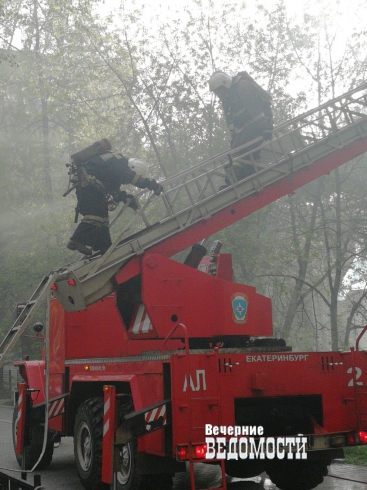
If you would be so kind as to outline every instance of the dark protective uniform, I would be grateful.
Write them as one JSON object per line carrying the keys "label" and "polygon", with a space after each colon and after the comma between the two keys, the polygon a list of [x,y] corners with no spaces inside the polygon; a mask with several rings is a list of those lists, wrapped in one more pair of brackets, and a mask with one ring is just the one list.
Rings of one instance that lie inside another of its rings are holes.
{"label": "dark protective uniform", "polygon": [[[122,201],[126,202],[128,197],[133,197],[120,190],[120,186],[124,184],[132,184],[137,187],[143,189],[147,188],[154,191],[158,196],[164,188],[153,179],[144,178],[132,170],[128,165],[128,159],[120,153],[107,152],[101,155],[94,155],[85,165],[80,165],[78,173],[78,184],[76,191],[78,203],[77,210],[83,218],[69,241],[68,248],[72,250],[78,250],[83,253],[91,254],[87,246],[91,247],[95,251],[100,251],[103,255],[112,244],[109,227],[108,204],[108,195],[112,195],[116,202]],[[135,208],[131,203],[130,207]]]}
{"label": "dark protective uniform", "polygon": [[[240,72],[233,80],[230,88],[225,90],[220,96],[226,120],[227,125],[231,135],[231,148],[233,149],[241,146],[257,138],[262,137],[262,139],[237,153],[232,154],[233,162],[233,171],[237,179],[242,179],[250,175],[254,172],[254,166],[245,163],[246,157],[241,159],[239,155],[252,151],[262,144],[263,139],[271,139],[273,127],[273,116],[271,108],[271,96],[263,89],[245,72]],[[260,152],[256,152],[251,155],[255,161],[260,161]],[[251,160],[249,155],[246,160]]]}

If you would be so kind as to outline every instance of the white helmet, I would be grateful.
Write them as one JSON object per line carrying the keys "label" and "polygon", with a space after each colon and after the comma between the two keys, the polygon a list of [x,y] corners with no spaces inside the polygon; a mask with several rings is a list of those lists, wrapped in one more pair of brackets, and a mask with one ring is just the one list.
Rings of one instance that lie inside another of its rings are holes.
{"label": "white helmet", "polygon": [[135,158],[130,158],[128,161],[128,166],[135,172],[139,175],[145,178],[148,174],[148,168],[147,164],[143,161],[139,159]]}
{"label": "white helmet", "polygon": [[210,91],[214,91],[221,86],[223,86],[227,88],[230,88],[232,84],[232,77],[221,71],[216,71],[211,77],[208,82]]}

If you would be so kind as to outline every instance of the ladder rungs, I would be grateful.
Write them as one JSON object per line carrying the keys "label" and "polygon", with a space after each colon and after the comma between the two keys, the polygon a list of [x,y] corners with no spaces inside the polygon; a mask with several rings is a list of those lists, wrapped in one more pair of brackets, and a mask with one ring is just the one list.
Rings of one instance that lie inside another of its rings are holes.
{"label": "ladder rungs", "polygon": [[23,306],[23,310],[28,307],[33,306],[35,303],[36,305],[37,300],[32,300],[30,301],[29,301],[23,305],[21,306]]}
{"label": "ladder rungs", "polygon": [[2,367],[6,359],[15,346],[17,341],[28,326],[28,325],[41,303],[48,295],[50,286],[57,278],[59,274],[58,272],[54,272],[47,276],[43,279],[29,301],[23,305],[23,308],[20,314],[8,332],[1,344],[0,361],[0,368]]}
{"label": "ladder rungs", "polygon": [[[77,305],[85,307],[112,291],[109,282],[115,274],[129,259],[178,234],[238,202],[294,173],[307,169],[310,164],[334,152],[336,148],[346,147],[367,134],[367,82],[349,92],[274,128],[273,139],[262,143],[260,148],[249,150],[252,145],[251,141],[240,147],[223,152],[205,161],[192,166],[163,182],[164,191],[160,196],[148,195],[141,209],[131,220],[127,214],[127,221],[118,238],[103,256],[89,263],[84,259],[64,268],[65,278],[71,273],[80,283],[80,300]],[[256,172],[238,183],[236,179],[230,179],[229,160],[237,153],[241,153],[240,157],[250,162]],[[67,311],[77,311],[70,304],[66,288],[61,289],[54,294]],[[158,220],[154,225],[148,226],[146,216]],[[259,152],[262,163],[258,165],[253,152]],[[123,214],[121,209],[115,216],[111,223]],[[231,185],[223,186],[225,176]],[[172,255],[179,251],[176,246],[175,250],[168,249]],[[353,112],[353,119],[344,116]]]}

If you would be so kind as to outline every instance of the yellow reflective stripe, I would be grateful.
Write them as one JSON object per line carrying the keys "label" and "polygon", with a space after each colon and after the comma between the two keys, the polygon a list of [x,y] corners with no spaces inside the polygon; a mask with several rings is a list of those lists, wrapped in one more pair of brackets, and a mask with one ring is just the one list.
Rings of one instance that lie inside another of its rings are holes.
{"label": "yellow reflective stripe", "polygon": [[87,222],[91,223],[96,224],[107,226],[109,225],[109,218],[103,218],[98,216],[90,215],[85,215],[82,220],[82,222]]}
{"label": "yellow reflective stripe", "polygon": [[256,122],[264,118],[265,118],[265,114],[264,113],[260,113],[260,114],[254,117],[250,122]]}
{"label": "yellow reflective stripe", "polygon": [[136,174],[133,179],[132,178],[131,184],[135,185],[138,181],[141,176],[138,174]]}
{"label": "yellow reflective stripe", "polygon": [[122,156],[121,154],[110,152],[109,152],[99,155],[105,162],[114,157],[115,158],[119,160]]}
{"label": "yellow reflective stripe", "polygon": [[110,153],[105,153],[101,155],[99,155],[101,159],[102,158],[105,161],[107,161],[115,156],[114,154],[109,152]]}
{"label": "yellow reflective stripe", "polygon": [[88,179],[91,184],[97,186],[102,187],[100,188],[104,189],[104,184],[94,176],[88,175]]}
{"label": "yellow reflective stripe", "polygon": [[[253,124],[254,123],[266,118],[267,117],[263,114],[265,113],[260,113],[249,121],[243,125],[239,127],[234,127],[234,129],[235,133],[239,134],[241,132],[246,128],[247,128]],[[259,137],[261,136],[260,134]]]}

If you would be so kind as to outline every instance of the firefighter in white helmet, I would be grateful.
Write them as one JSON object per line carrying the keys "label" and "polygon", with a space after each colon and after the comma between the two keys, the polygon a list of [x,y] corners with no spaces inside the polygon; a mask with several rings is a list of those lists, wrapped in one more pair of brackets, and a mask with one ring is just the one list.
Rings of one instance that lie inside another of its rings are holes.
{"label": "firefighter in white helmet", "polygon": [[85,163],[80,161],[84,159],[78,157],[84,150],[74,155],[77,171],[77,177],[76,192],[78,201],[76,211],[76,221],[79,213],[83,217],[71,238],[67,246],[70,250],[77,250],[83,254],[90,255],[98,250],[103,255],[112,244],[109,228],[109,218],[108,213],[112,203],[125,202],[132,210],[137,210],[139,206],[133,195],[127,194],[125,190],[120,190],[120,185],[131,184],[139,188],[152,190],[157,196],[163,191],[163,187],[156,180],[147,178],[148,169],[146,163],[136,158],[127,158],[120,153],[114,153],[108,150],[100,149],[99,153],[89,157]]}
{"label": "firefighter in white helmet", "polygon": [[[271,106],[271,98],[269,94],[257,84],[253,78],[246,72],[239,72],[234,78],[221,71],[217,71],[211,77],[208,82],[210,91],[217,95],[221,101],[226,120],[227,125],[231,135],[231,148],[234,149],[246,144],[253,140],[257,139],[257,141],[240,151],[233,154],[233,172],[238,180],[242,179],[250,175],[254,172],[254,167],[250,162],[260,161],[260,151],[253,151],[262,144],[264,140],[271,139],[273,126],[273,116]],[[249,152],[254,152],[250,155],[240,158],[242,154]]]}

